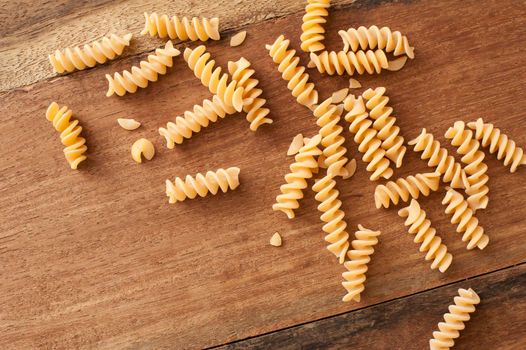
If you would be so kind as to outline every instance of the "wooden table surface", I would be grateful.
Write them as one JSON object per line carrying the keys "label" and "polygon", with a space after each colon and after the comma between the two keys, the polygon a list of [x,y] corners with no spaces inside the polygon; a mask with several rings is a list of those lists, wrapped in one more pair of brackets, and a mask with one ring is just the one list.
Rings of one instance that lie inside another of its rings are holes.
{"label": "wooden table surface", "polygon": [[[360,303],[342,303],[341,273],[345,270],[326,249],[315,200],[309,190],[294,221],[270,209],[292,158],[284,156],[295,134],[312,135],[318,130],[310,111],[295,102],[264,47],[282,33],[298,48],[304,1],[218,1],[209,6],[206,1],[13,1],[0,2],[0,186],[0,348],[112,349],[231,348],[287,348],[424,349],[458,288],[474,288],[483,300],[457,343],[456,349],[526,349],[526,309],[525,168],[513,174],[488,153],[490,205],[477,215],[491,239],[484,251],[467,251],[440,204],[445,188],[421,201],[455,259],[445,275],[431,270],[394,210],[375,210],[373,196],[376,183],[369,182],[363,161],[352,179],[337,181],[351,231],[360,223],[383,232],[367,273],[366,289]],[[526,2],[513,0],[411,1],[334,0],[327,27],[327,46],[339,50],[338,30],[363,25],[389,26],[407,35],[417,56],[400,71],[357,77],[364,87],[385,86],[406,141],[416,136],[424,126],[455,154],[443,134],[454,121],[485,117],[510,135],[520,145],[526,146],[525,112],[526,52]],[[254,65],[275,123],[252,133],[242,114],[226,118],[170,151],[156,130],[210,95],[179,56],[169,73],[137,94],[107,98],[105,74],[124,70],[137,63],[163,41],[137,35],[143,27],[143,11],[185,15],[220,16],[223,41],[205,44],[221,66],[245,56]],[[53,74],[46,56],[55,49],[85,43],[111,32],[136,35],[124,58],[95,68],[58,77]],[[241,167],[241,186],[237,191],[169,206],[164,191],[164,179],[229,166]],[[44,116],[50,101],[68,105],[84,127],[89,157],[78,172],[68,169],[57,134]],[[130,158],[130,145],[141,136],[151,139],[157,148],[154,160],[138,165]],[[348,84],[348,77],[330,77],[311,72],[323,99]],[[424,161],[411,151],[394,177],[429,171]],[[117,117],[137,118],[144,126],[129,133],[116,124]],[[247,41],[239,48],[229,48],[229,37],[240,28],[248,31]],[[267,244],[275,230],[281,233],[285,244],[278,249]],[[346,130],[349,157],[361,157]],[[308,55],[299,53],[305,65]]]}

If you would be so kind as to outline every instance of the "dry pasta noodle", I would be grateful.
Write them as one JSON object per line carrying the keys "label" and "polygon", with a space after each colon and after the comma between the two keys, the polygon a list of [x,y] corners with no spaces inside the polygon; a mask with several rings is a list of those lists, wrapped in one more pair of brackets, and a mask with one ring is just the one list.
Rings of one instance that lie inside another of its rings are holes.
{"label": "dry pasta noodle", "polygon": [[514,173],[520,165],[526,165],[526,156],[523,149],[517,146],[516,143],[503,133],[491,123],[484,123],[483,119],[479,118],[476,122],[472,122],[468,123],[468,126],[475,131],[475,138],[480,141],[483,147],[489,148],[491,154],[497,153],[497,160],[503,160],[504,165],[510,167],[510,172]]}
{"label": "dry pasta noodle", "polygon": [[82,70],[93,67],[98,64],[102,64],[109,60],[112,60],[121,55],[125,47],[129,46],[133,34],[130,33],[123,36],[112,34],[108,37],[104,37],[100,40],[87,44],[82,47],[67,48],[63,50],[56,50],[54,54],[49,55],[49,59],[56,73],[71,72],[77,70]]}
{"label": "dry pasta noodle", "polygon": [[299,152],[295,157],[295,162],[290,165],[290,173],[286,174],[285,177],[286,184],[280,186],[280,193],[276,198],[276,202],[272,207],[273,210],[278,210],[284,212],[290,220],[295,217],[294,210],[299,208],[298,200],[303,198],[303,190],[308,187],[306,179],[312,178],[313,174],[313,170],[318,168],[316,157],[322,153],[318,146],[321,140],[321,136],[319,134],[309,140],[307,144],[301,148]]}
{"label": "dry pasta noodle", "polygon": [[475,216],[473,211],[469,206],[462,194],[451,188],[447,188],[447,192],[442,202],[443,205],[448,205],[445,209],[445,213],[451,216],[451,223],[457,225],[456,231],[459,233],[463,233],[462,240],[463,242],[467,242],[467,249],[470,250],[476,247],[482,250],[489,244],[489,237],[484,232],[483,227],[479,225],[479,221]]}
{"label": "dry pasta noodle", "polygon": [[349,260],[344,263],[344,265],[347,271],[341,274],[344,279],[342,283],[343,287],[347,290],[347,294],[341,299],[345,302],[353,300],[360,303],[361,298],[361,294],[365,289],[364,283],[366,279],[367,266],[371,259],[370,257],[374,252],[374,247],[378,242],[378,236],[382,233],[379,231],[374,231],[366,228],[361,225],[358,225],[358,231],[355,232],[355,238],[351,243],[353,249],[347,252],[347,256]]}
{"label": "dry pasta noodle", "polygon": [[146,88],[150,82],[154,82],[158,80],[158,75],[163,75],[167,73],[167,67],[173,67],[173,57],[178,56],[181,52],[174,48],[172,42],[168,41],[164,48],[159,48],[155,50],[155,54],[150,54],[147,59],[140,62],[139,67],[135,66],[131,67],[131,73],[125,69],[121,74],[117,72],[113,76],[106,74],[109,86],[106,95],[109,97],[115,93],[119,96],[122,96],[127,93],[135,93],[138,87],[142,88]]}
{"label": "dry pasta noodle", "polygon": [[487,185],[489,178],[487,174],[488,166],[483,162],[485,156],[484,152],[480,151],[480,143],[474,137],[473,131],[468,129],[463,121],[456,121],[453,127],[448,128],[445,134],[445,138],[450,139],[451,144],[457,147],[457,152],[462,155],[461,162],[465,164],[464,170],[467,176],[467,181],[469,185],[465,190],[468,195],[467,201],[471,208],[475,211],[479,209],[484,209],[488,206],[489,199],[488,195],[489,189]]}
{"label": "dry pasta noodle", "polygon": [[393,108],[387,105],[390,99],[386,96],[385,97],[386,87],[378,87],[380,88],[366,90],[362,95],[366,102],[366,106],[369,111],[369,117],[374,120],[373,128],[378,131],[377,136],[382,142],[382,148],[386,150],[386,157],[395,163],[396,167],[400,169],[407,148],[404,145],[404,139],[400,134],[400,129],[396,124],[396,118],[392,116]]}
{"label": "dry pasta noodle", "polygon": [[71,120],[73,112],[66,106],[60,107],[56,102],[52,102],[49,106],[46,112],[46,119],[52,122],[54,127],[60,134],[61,143],[65,146],[63,151],[66,159],[72,169],[77,169],[79,164],[88,158],[83,154],[87,151],[86,140],[80,136],[82,129],[78,120]]}
{"label": "dry pasta noodle", "polygon": [[328,9],[330,6],[330,0],[307,0],[308,3],[305,8],[305,13],[302,19],[303,23],[301,27],[302,33],[300,37],[301,43],[301,49],[305,52],[313,52],[322,50],[326,47],[323,44],[325,30],[322,25],[326,23],[326,18],[328,15]]}
{"label": "dry pasta noodle", "polygon": [[419,251],[422,252],[426,252],[425,260],[427,261],[432,260],[431,269],[437,269],[443,273],[448,269],[452,262],[452,257],[451,253],[448,253],[446,245],[442,243],[442,239],[436,234],[436,229],[431,226],[430,220],[426,218],[426,212],[421,208],[419,203],[414,199],[412,199],[410,205],[398,211],[398,215],[403,218],[406,218],[404,225],[408,227],[408,232],[415,235],[414,242],[421,244]]}
{"label": "dry pasta noodle", "polygon": [[412,175],[405,178],[400,178],[395,181],[388,181],[384,186],[383,184],[376,186],[374,195],[376,208],[389,208],[391,202],[396,206],[400,200],[407,202],[410,198],[417,199],[419,198],[420,194],[427,196],[433,191],[437,191],[439,187],[440,173],[436,172],[432,173],[428,173]]}
{"label": "dry pasta noodle", "polygon": [[350,123],[349,130],[354,136],[354,140],[358,145],[358,149],[363,155],[362,160],[368,163],[366,170],[373,173],[369,176],[371,181],[375,181],[381,178],[388,179],[392,176],[394,172],[390,165],[390,160],[385,156],[386,151],[381,146],[382,142],[377,136],[377,132],[372,127],[373,122],[368,117],[363,99],[361,96],[357,99],[354,95],[350,94],[344,102],[344,109],[348,112],[345,116],[345,120]]}
{"label": "dry pasta noodle", "polygon": [[194,17],[190,18],[184,17],[180,18],[176,16],[169,17],[165,14],[159,16],[156,12],[151,14],[144,13],[145,19],[145,26],[140,35],[150,34],[150,36],[157,36],[161,38],[164,38],[168,37],[173,40],[177,39],[181,41],[185,41],[189,40],[194,41],[206,41],[210,39],[215,40],[220,40],[219,28],[219,18],[214,18],[210,19],[206,18]]}
{"label": "dry pasta noodle", "polygon": [[438,325],[439,330],[433,332],[433,337],[429,342],[431,350],[445,350],[454,346],[454,340],[460,336],[459,332],[465,328],[465,322],[469,321],[471,313],[475,312],[476,308],[475,305],[480,304],[480,298],[475,291],[471,288],[467,290],[462,288],[457,290],[459,295],[454,297],[454,304],[448,307],[448,313],[444,314],[444,322],[440,322]]}
{"label": "dry pasta noodle", "polygon": [[286,81],[288,81],[287,87],[300,104],[309,107],[309,108],[318,103],[318,93],[313,83],[309,81],[309,75],[305,72],[306,68],[300,65],[300,58],[294,54],[296,54],[296,50],[292,49],[289,50],[290,41],[282,35],[276,39],[274,43],[270,45],[266,45],[266,49],[267,49],[274,62],[278,64],[278,71],[282,74],[282,78]]}
{"label": "dry pasta noodle", "polygon": [[243,106],[243,111],[247,113],[246,118],[250,125],[250,129],[255,132],[262,124],[270,124],[274,121],[268,117],[270,110],[265,107],[266,100],[260,97],[263,92],[259,87],[258,89],[259,81],[253,77],[255,70],[250,68],[251,64],[247,59],[242,58],[235,62],[228,62],[228,69],[233,81],[236,81],[238,86],[244,88],[243,99],[252,100],[252,102],[248,103]]}
{"label": "dry pasta noodle", "polygon": [[187,175],[184,181],[182,178],[176,177],[174,183],[166,179],[166,194],[169,198],[169,203],[174,203],[185,200],[186,198],[193,199],[198,196],[203,197],[210,193],[214,195],[220,190],[223,192],[236,189],[239,185],[239,177],[240,169],[236,167],[232,167],[225,169],[220,168],[216,171],[209,171],[204,175],[200,173],[196,174],[196,176]]}
{"label": "dry pasta noodle", "polygon": [[136,163],[142,163],[142,155],[145,159],[149,160],[153,159],[155,153],[155,149],[153,143],[147,139],[141,138],[134,142],[131,148],[131,152],[132,158]]}

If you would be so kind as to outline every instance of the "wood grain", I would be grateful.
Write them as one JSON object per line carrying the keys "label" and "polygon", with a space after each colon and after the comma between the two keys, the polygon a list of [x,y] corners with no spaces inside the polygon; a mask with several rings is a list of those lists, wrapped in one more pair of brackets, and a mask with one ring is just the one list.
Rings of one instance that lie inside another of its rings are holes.
{"label": "wood grain", "polygon": [[[370,183],[362,161],[351,181],[338,181],[350,227],[362,224],[384,232],[368,273],[367,288],[360,304],[342,303],[341,273],[343,269],[326,249],[313,195],[308,191],[295,220],[290,220],[270,209],[291,159],[284,156],[293,137],[300,132],[307,136],[318,131],[310,112],[295,103],[263,46],[283,33],[299,47],[301,13],[247,27],[249,37],[240,48],[229,48],[227,39],[207,46],[220,65],[244,56],[253,63],[276,122],[252,134],[242,114],[224,119],[174,150],[167,150],[156,129],[210,95],[179,58],[171,72],[145,90],[121,98],[104,96],[107,87],[104,74],[128,68],[145,56],[133,56],[107,65],[0,94],[0,267],[0,320],[0,348],[197,348],[227,343],[379,303],[524,262],[526,255],[524,232],[525,169],[511,175],[493,156],[489,156],[490,206],[478,216],[492,239],[484,251],[466,251],[440,205],[444,190],[421,201],[455,258],[446,275],[431,271],[394,210],[375,210],[373,201],[374,183]],[[514,1],[451,1],[384,4],[374,7],[344,9],[331,12],[328,45],[338,49],[337,29],[363,25],[386,25],[406,33],[416,48],[416,57],[400,72],[358,78],[364,87],[386,86],[405,138],[411,139],[425,126],[446,145],[442,134],[457,119],[471,120],[481,116],[496,123],[519,144],[526,145],[526,132],[521,126],[525,107],[526,49],[520,43],[526,31],[520,20],[526,15],[526,7]],[[168,206],[164,191],[164,179],[229,166],[241,167],[241,186],[236,191]],[[43,115],[51,100],[70,106],[85,129],[89,158],[78,172],[69,170],[57,134]],[[141,136],[154,141],[158,153],[152,161],[137,165],[130,158],[130,145]],[[312,74],[324,98],[348,84],[347,77],[324,77]],[[398,177],[429,169],[410,151]],[[144,124],[135,133],[122,130],[115,121],[118,117],[135,118]],[[284,244],[280,249],[267,244],[274,231],[282,233]],[[349,137],[349,156],[359,157]]]}

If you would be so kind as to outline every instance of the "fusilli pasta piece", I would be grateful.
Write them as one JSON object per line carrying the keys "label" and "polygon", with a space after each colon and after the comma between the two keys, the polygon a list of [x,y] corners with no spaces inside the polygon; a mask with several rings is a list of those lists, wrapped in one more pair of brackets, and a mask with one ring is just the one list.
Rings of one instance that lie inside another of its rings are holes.
{"label": "fusilli pasta piece", "polygon": [[345,120],[350,123],[349,131],[354,134],[354,140],[358,145],[358,149],[363,155],[362,160],[368,163],[366,170],[372,173],[369,180],[375,181],[380,178],[389,179],[393,174],[393,170],[390,166],[390,163],[385,154],[386,152],[381,146],[382,142],[377,136],[377,132],[372,127],[373,122],[368,117],[363,99],[361,96],[357,99],[351,93],[344,102],[344,109],[349,112],[345,115]]}
{"label": "fusilli pasta piece", "polygon": [[472,122],[468,123],[468,126],[475,131],[475,138],[480,141],[483,147],[488,147],[491,154],[497,153],[497,160],[503,160],[504,165],[510,167],[510,172],[514,173],[520,165],[526,165],[526,155],[523,149],[517,146],[516,143],[503,133],[491,123],[484,123],[483,119],[479,118],[476,122]]}
{"label": "fusilli pasta piece", "polygon": [[370,256],[374,253],[374,247],[378,242],[378,236],[382,233],[379,231],[375,231],[365,228],[361,225],[358,225],[358,231],[355,232],[355,238],[351,243],[353,249],[347,252],[347,256],[349,260],[344,263],[344,265],[347,271],[341,274],[345,281],[341,283],[348,293],[341,299],[345,302],[353,300],[360,303],[361,295],[365,288],[364,285],[366,278],[366,273],[368,269],[367,265],[371,260]]}
{"label": "fusilli pasta piece", "polygon": [[403,202],[407,202],[410,198],[417,199],[419,198],[420,194],[427,196],[433,191],[437,191],[439,187],[440,173],[435,172],[433,173],[427,173],[408,176],[407,178],[400,178],[395,181],[388,181],[385,185],[381,184],[376,187],[374,196],[375,200],[376,208],[389,208],[391,202],[395,205],[399,204],[400,198]]}
{"label": "fusilli pasta piece", "polygon": [[323,50],[325,47],[323,43],[325,30],[322,25],[326,23],[326,18],[328,15],[328,9],[330,6],[330,0],[307,0],[308,3],[305,8],[305,13],[302,19],[303,23],[301,27],[302,33],[300,37],[301,43],[301,49],[305,52],[313,52]]}
{"label": "fusilli pasta piece", "polygon": [[468,196],[467,202],[474,211],[480,209],[484,209],[488,206],[489,199],[488,195],[489,189],[487,185],[489,178],[487,174],[488,167],[483,161],[486,154],[479,150],[480,144],[474,137],[472,130],[467,129],[464,121],[456,121],[453,127],[449,128],[445,133],[445,137],[451,140],[451,144],[457,147],[457,152],[462,155],[461,162],[465,164],[464,170],[467,176],[467,181],[469,185],[466,189]]}
{"label": "fusilli pasta piece", "polygon": [[296,54],[296,50],[292,49],[289,50],[290,41],[282,35],[276,39],[274,43],[270,45],[266,45],[266,49],[267,49],[274,62],[278,64],[278,71],[282,74],[282,78],[286,81],[288,81],[287,87],[300,104],[309,107],[309,108],[318,103],[318,93],[313,82],[309,82],[309,75],[305,72],[306,68],[300,65],[300,58],[294,54]]}
{"label": "fusilli pasta piece", "polygon": [[215,122],[220,118],[222,119],[237,112],[232,106],[228,106],[215,94],[211,100],[205,99],[201,105],[195,105],[192,111],[185,111],[183,117],[177,115],[175,122],[168,122],[166,128],[159,128],[159,134],[165,137],[168,149],[173,149],[176,143],[179,144],[183,143],[184,139],[188,139],[192,137],[193,133],[197,133],[210,124]]}
{"label": "fusilli pasta piece", "polygon": [[73,112],[66,106],[60,107],[56,102],[52,102],[47,109],[46,114],[46,119],[52,122],[54,127],[60,134],[61,143],[65,146],[63,151],[66,159],[72,169],[77,169],[79,164],[88,158],[83,154],[87,151],[86,140],[80,136],[82,129],[78,120],[71,120]]}
{"label": "fusilli pasta piece", "polygon": [[483,227],[479,225],[479,221],[475,216],[473,211],[469,206],[462,194],[449,187],[445,196],[442,202],[443,205],[447,205],[445,213],[451,216],[451,224],[457,224],[456,232],[460,233],[464,233],[462,237],[462,242],[468,242],[467,249],[470,250],[477,247],[481,250],[487,246],[489,242],[489,237],[484,232]]}
{"label": "fusilli pasta piece", "polygon": [[422,152],[421,159],[428,160],[428,167],[435,167],[435,171],[439,172],[442,176],[442,180],[447,183],[451,183],[452,188],[465,188],[469,186],[467,183],[466,175],[460,164],[450,155],[446,149],[441,147],[439,141],[435,140],[433,135],[424,128],[418,137],[408,142],[409,145],[414,145],[414,152]]}
{"label": "fusilli pasta piece", "polygon": [[148,55],[147,61],[144,60],[140,62],[140,68],[134,65],[131,69],[131,73],[125,69],[121,74],[116,72],[113,77],[107,73],[106,75],[109,85],[106,95],[109,97],[115,93],[119,96],[122,96],[127,93],[135,93],[138,87],[142,88],[146,88],[150,81],[154,82],[158,80],[158,75],[164,75],[167,71],[167,67],[172,67],[173,63],[173,57],[178,56],[181,52],[174,48],[172,42],[168,41],[164,48],[159,48],[155,50],[155,54]]}
{"label": "fusilli pasta piece", "polygon": [[185,41],[189,40],[194,41],[206,41],[210,39],[215,40],[219,40],[220,36],[218,28],[219,24],[219,18],[213,18],[212,19],[195,17],[190,18],[184,17],[180,18],[176,16],[169,17],[165,14],[160,16],[156,13],[149,14],[144,12],[145,20],[145,26],[140,35],[150,34],[150,36],[158,36],[162,38],[168,37],[173,40],[178,39],[181,41]]}
{"label": "fusilli pasta piece", "polygon": [[332,176],[327,174],[322,179],[316,180],[312,188],[316,194],[315,199],[320,203],[317,208],[322,214],[320,218],[324,224],[322,229],[326,234],[325,239],[329,244],[327,248],[330,251],[338,258],[340,263],[344,263],[349,246],[349,235],[346,230],[347,224],[344,220],[345,215],[341,208],[342,203],[339,198],[339,191],[335,188],[336,182]]}
{"label": "fusilli pasta piece", "polygon": [[204,175],[200,173],[196,174],[196,176],[187,175],[184,181],[182,178],[176,177],[174,183],[166,179],[166,193],[169,198],[169,203],[175,203],[179,201],[183,201],[187,198],[194,199],[197,195],[203,197],[210,193],[214,195],[218,193],[219,189],[223,192],[236,189],[239,185],[239,177],[240,169],[236,167],[232,167],[225,169],[220,168],[216,171],[209,171]]}
{"label": "fusilli pasta piece", "polygon": [[265,108],[266,100],[260,97],[263,92],[258,86],[260,81],[253,77],[255,70],[250,68],[251,64],[247,59],[242,58],[235,62],[228,62],[228,70],[232,78],[232,80],[237,82],[237,86],[245,88],[244,89],[243,99],[252,99],[252,102],[244,105],[242,110],[247,113],[246,118],[250,123],[250,129],[255,132],[262,124],[270,124],[274,121],[267,117],[270,112],[269,108]]}
{"label": "fusilli pasta piece", "polygon": [[143,138],[136,140],[133,144],[131,148],[131,154],[134,161],[138,163],[142,163],[142,155],[145,159],[149,160],[153,159],[155,153],[155,149],[153,143],[147,139]]}
{"label": "fusilli pasta piece", "polygon": [[290,165],[290,170],[291,172],[285,175],[286,184],[281,185],[280,189],[281,193],[276,198],[276,202],[272,207],[273,210],[279,210],[285,213],[289,219],[295,218],[294,209],[299,208],[298,200],[303,198],[303,190],[308,187],[306,179],[312,178],[314,170],[318,168],[316,157],[322,153],[318,146],[321,140],[321,136],[319,134],[309,140],[306,145],[301,148],[299,152],[295,157],[295,162]]}
{"label": "fusilli pasta piece", "polygon": [[406,152],[406,148],[404,145],[404,139],[400,134],[400,128],[396,125],[396,118],[392,116],[393,108],[387,105],[390,99],[386,96],[385,97],[386,87],[378,87],[380,88],[366,90],[362,95],[366,102],[366,106],[369,111],[369,117],[374,120],[373,128],[378,131],[377,136],[382,142],[382,148],[386,150],[386,156],[395,163],[397,168],[400,168],[402,164],[403,158]]}
{"label": "fusilli pasta piece", "polygon": [[427,261],[432,260],[431,269],[439,269],[439,271],[443,273],[448,269],[452,262],[452,257],[451,253],[448,253],[446,245],[442,243],[442,239],[436,235],[436,229],[432,227],[430,220],[426,218],[426,213],[420,206],[416,199],[412,199],[409,206],[398,211],[398,215],[403,218],[406,218],[404,225],[408,226],[408,232],[411,234],[415,234],[414,243],[421,243],[419,251],[422,252],[426,252],[425,260]]}
{"label": "fusilli pasta piece", "polygon": [[243,98],[244,92],[244,88],[239,86],[236,81],[228,82],[230,76],[226,73],[221,74],[221,67],[214,68],[215,64],[215,60],[210,60],[211,56],[210,53],[206,52],[206,47],[202,45],[194,49],[186,48],[183,55],[189,67],[194,73],[196,77],[200,79],[203,85],[207,87],[211,93],[218,95],[221,100],[228,106],[233,106],[239,113],[243,108],[244,104],[253,102],[250,100],[245,101]]}
{"label": "fusilli pasta piece", "polygon": [[121,55],[125,47],[129,45],[133,34],[130,33],[123,36],[112,34],[108,37],[104,37],[100,40],[87,44],[82,47],[67,48],[63,50],[56,50],[54,54],[49,55],[49,59],[56,73],[71,72],[77,70],[82,70],[93,67],[98,64],[102,64],[109,60],[112,60]]}
{"label": "fusilli pasta piece", "polygon": [[474,313],[476,309],[475,305],[480,304],[480,298],[474,290],[470,288],[471,289],[459,289],[458,292],[459,295],[454,297],[454,305],[450,305],[448,308],[449,312],[444,315],[444,322],[440,322],[438,325],[439,331],[433,331],[433,338],[429,342],[431,350],[444,350],[449,349],[454,346],[454,340],[460,336],[459,332],[465,328],[465,322],[470,321],[470,313]]}

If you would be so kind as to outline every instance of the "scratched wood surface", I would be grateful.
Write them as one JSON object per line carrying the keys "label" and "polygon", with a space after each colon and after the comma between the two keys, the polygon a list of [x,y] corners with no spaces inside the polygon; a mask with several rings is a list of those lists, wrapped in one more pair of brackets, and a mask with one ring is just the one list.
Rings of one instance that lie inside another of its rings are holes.
{"label": "scratched wood surface", "polygon": [[[291,159],[284,155],[293,136],[300,132],[310,136],[317,131],[311,112],[295,103],[263,46],[283,33],[298,47],[301,13],[248,26],[248,39],[241,48],[229,48],[227,39],[206,45],[221,65],[244,56],[254,64],[275,122],[253,134],[241,114],[218,122],[174,150],[167,150],[156,129],[210,95],[179,58],[171,72],[143,91],[121,98],[104,96],[107,87],[104,74],[122,70],[138,63],[145,55],[134,55],[100,67],[0,93],[0,267],[0,344],[2,348],[197,348],[219,345],[405,297],[420,309],[419,299],[410,295],[523,263],[526,256],[523,219],[526,194],[524,168],[512,175],[492,156],[488,156],[490,183],[490,206],[478,215],[492,241],[485,251],[466,251],[440,205],[444,189],[421,201],[455,258],[446,275],[431,271],[394,210],[375,210],[372,195],[376,184],[369,182],[361,160],[354,178],[338,183],[350,227],[360,224],[382,230],[381,242],[369,267],[367,287],[360,304],[342,303],[341,273],[343,269],[326,250],[314,199],[309,190],[293,222],[270,209]],[[363,6],[349,6],[330,13],[328,46],[338,49],[337,29],[363,25],[386,25],[406,33],[416,48],[416,57],[400,72],[358,78],[365,87],[386,86],[405,138],[414,138],[424,126],[447,146],[442,134],[455,120],[482,117],[494,122],[520,144],[526,145],[526,132],[520,127],[525,109],[525,48],[519,44],[526,33],[521,19],[526,15],[526,5],[513,1],[486,1],[391,3],[363,2]],[[234,192],[168,206],[164,191],[164,179],[229,166],[240,166],[242,186]],[[71,171],[64,160],[58,136],[44,116],[47,105],[53,100],[71,107],[85,129],[89,158],[78,172]],[[132,142],[143,136],[155,142],[157,153],[153,161],[135,165],[128,152]],[[347,84],[347,79],[311,74],[324,98]],[[395,177],[429,170],[411,151]],[[134,117],[144,124],[135,132],[124,131],[114,121],[119,117]],[[285,244],[277,249],[267,243],[276,230],[282,234]],[[350,156],[359,157],[350,137],[347,144]],[[524,336],[517,335],[515,344],[524,345]],[[386,329],[397,323],[395,319],[387,321]],[[513,315],[524,322],[524,312]],[[418,328],[422,335],[433,331]]]}

